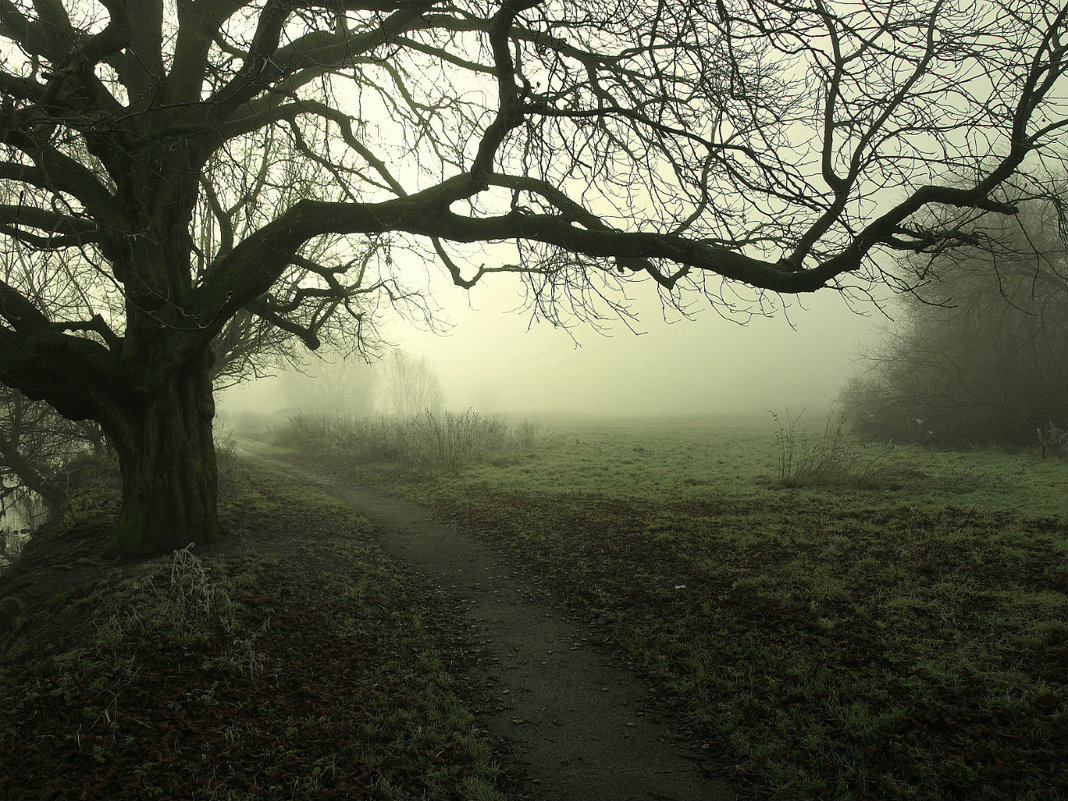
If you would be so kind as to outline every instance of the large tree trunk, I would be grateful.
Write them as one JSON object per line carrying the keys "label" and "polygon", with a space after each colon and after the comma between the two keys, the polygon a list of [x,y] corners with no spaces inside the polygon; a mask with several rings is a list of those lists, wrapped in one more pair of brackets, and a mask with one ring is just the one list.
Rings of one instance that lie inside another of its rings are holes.
{"label": "large tree trunk", "polygon": [[177,371],[150,395],[125,413],[118,431],[109,431],[119,456],[123,482],[120,520],[109,550],[116,555],[130,556],[163,552],[183,547],[193,542],[200,544],[216,539],[220,534],[216,504],[217,474],[212,429],[214,406],[209,371],[211,356],[207,354]]}

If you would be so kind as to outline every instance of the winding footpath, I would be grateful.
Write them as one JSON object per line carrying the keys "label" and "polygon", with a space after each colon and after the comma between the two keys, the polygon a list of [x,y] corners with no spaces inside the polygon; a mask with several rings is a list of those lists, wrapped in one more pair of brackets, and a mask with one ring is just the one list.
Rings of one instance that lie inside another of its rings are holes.
{"label": "winding footpath", "polygon": [[490,734],[509,742],[526,761],[535,797],[556,801],[623,801],[627,799],[656,799],[660,801],[741,801],[727,780],[701,775],[698,760],[664,718],[650,710],[651,696],[637,677],[619,666],[608,652],[587,642],[587,631],[553,609],[530,599],[535,595],[499,554],[470,536],[433,521],[427,508],[365,488],[353,487],[290,462],[243,449],[244,453],[360,509],[378,527],[382,547],[391,557],[431,582],[462,611],[483,649],[468,678],[475,686],[490,686],[495,697],[477,715]]}

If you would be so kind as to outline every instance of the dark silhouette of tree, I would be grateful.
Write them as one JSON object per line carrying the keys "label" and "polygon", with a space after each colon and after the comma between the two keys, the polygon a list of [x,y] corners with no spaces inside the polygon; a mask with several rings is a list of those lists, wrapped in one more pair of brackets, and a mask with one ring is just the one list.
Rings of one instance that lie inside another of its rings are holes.
{"label": "dark silhouette of tree", "polygon": [[912,441],[955,446],[981,444],[1035,445],[1045,433],[1068,429],[1068,241],[1061,241],[1057,217],[1048,203],[1045,207],[1033,204],[1014,219],[983,230],[982,246],[969,253],[948,254],[920,267],[927,279],[902,299],[902,314],[883,343],[866,355],[869,371],[849,384],[842,395],[843,410],[859,433],[871,439]]}
{"label": "dark silhouette of tree", "polygon": [[[822,0],[692,2],[535,0],[265,0],[258,2],[0,0],[0,177],[5,183],[0,232],[9,251],[32,266],[30,282],[0,282],[0,381],[74,419],[97,420],[120,456],[124,499],[113,548],[122,553],[149,552],[217,537],[210,343],[242,308],[315,347],[325,304],[366,321],[365,307],[411,300],[398,281],[411,249],[438,263],[460,287],[501,272],[524,275],[534,310],[553,319],[627,312],[627,285],[644,278],[681,309],[700,296],[727,312],[760,313],[774,304],[774,294],[834,289],[862,292],[884,277],[876,257],[887,252],[932,253],[969,241],[977,217],[1016,212],[1011,198],[1033,194],[1065,126],[1066,8],[1046,0],[833,3]],[[43,297],[53,280],[69,281],[82,292],[77,313]],[[209,213],[217,223],[214,236],[200,238],[196,218]]]}
{"label": "dark silhouette of tree", "polygon": [[[0,502],[16,502],[35,492],[48,515],[54,514],[64,503],[71,485],[74,463],[86,453],[101,455],[108,450],[104,433],[94,421],[64,419],[48,402],[31,400],[16,390],[0,389]],[[293,331],[244,308],[237,311],[213,339],[210,378],[215,389],[222,389],[299,362],[304,351]],[[9,285],[34,287],[40,305],[55,314],[85,318],[93,315],[93,276],[83,273],[65,275],[42,258],[30,262],[17,250],[3,254],[4,274]],[[343,355],[351,350],[377,350],[378,337],[373,318],[361,313],[356,325],[340,325],[336,313],[339,304],[326,296],[302,308],[305,325],[314,329]],[[197,258],[202,264],[204,252],[211,252],[220,235],[232,237],[241,227],[248,206],[255,204],[263,189],[263,176],[259,173],[231,208],[223,210],[214,191],[207,194],[215,204],[198,210],[195,220],[198,243]],[[275,297],[293,298],[305,281],[307,269],[296,264],[274,290]],[[244,170],[254,173],[253,154],[246,154]],[[114,317],[114,310],[105,307],[109,317]],[[371,257],[373,244],[363,258]]]}
{"label": "dark silhouette of tree", "polygon": [[[0,519],[6,507],[34,492],[39,497],[45,513],[50,516],[56,513],[67,499],[76,461],[86,454],[105,456],[109,451],[105,435],[99,425],[90,420],[70,420],[63,417],[46,401],[32,400],[16,390],[0,386]],[[299,355],[292,335],[243,309],[230,320],[214,341],[212,348],[217,355],[211,369],[211,380],[216,389],[226,388],[251,378],[270,374],[283,365],[295,361]]]}

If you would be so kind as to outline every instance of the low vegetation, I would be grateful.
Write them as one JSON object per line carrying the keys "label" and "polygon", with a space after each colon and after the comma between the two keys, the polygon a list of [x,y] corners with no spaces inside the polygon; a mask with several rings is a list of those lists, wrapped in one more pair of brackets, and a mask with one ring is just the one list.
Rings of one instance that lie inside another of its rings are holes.
{"label": "low vegetation", "polygon": [[[431,624],[427,605],[375,546],[368,523],[354,511],[314,491],[291,487],[277,475],[248,470],[228,459],[222,510],[231,537],[223,544],[203,549],[193,543],[167,557],[110,569],[106,574],[58,593],[40,614],[26,614],[4,633],[0,668],[0,798],[392,799],[433,798],[496,799],[507,783],[446,670],[453,653],[434,638],[442,623]],[[64,552],[71,537],[104,539],[114,521],[115,501],[90,495],[79,496],[66,520],[30,541],[25,557],[53,546]]]}
{"label": "low vegetation", "polygon": [[722,748],[754,794],[793,799],[1007,799],[1050,801],[1068,796],[1068,542],[1065,463],[1030,453],[927,451],[914,446],[855,446],[836,428],[803,442],[798,423],[784,418],[781,425],[694,421],[557,425],[560,435],[521,461],[476,464],[426,481],[424,476],[350,458],[342,464],[355,479],[415,498],[514,554],[568,606],[602,627],[608,640],[668,695],[711,749]]}
{"label": "low vegetation", "polygon": [[[412,497],[505,550],[571,611],[582,615],[667,698],[709,752],[722,752],[750,797],[888,801],[969,799],[1051,801],[1068,796],[1068,520],[1065,462],[1051,452],[930,451],[914,446],[860,444],[834,423],[810,432],[802,419],[556,423],[549,431],[511,427],[470,414],[355,425],[332,418],[294,418],[275,435],[339,475]],[[106,469],[56,523],[32,539],[0,590],[31,565],[44,565],[68,584],[39,615],[28,610],[0,635],[0,797],[393,798],[500,798],[517,786],[472,718],[452,676],[464,636],[382,556],[364,519],[335,500],[243,463],[226,437],[219,442],[227,541],[205,548],[193,543],[161,559],[97,569],[92,580],[70,581],[90,542],[103,542],[118,508]],[[407,443],[422,438],[418,457]]]}
{"label": "low vegetation", "polygon": [[782,415],[771,413],[775,428],[774,436],[778,459],[778,481],[782,486],[795,487],[806,485],[879,485],[883,479],[879,455],[873,454],[858,441],[846,427],[845,418],[829,415],[822,432],[812,435],[799,414],[796,418],[787,411]]}
{"label": "low vegetation", "polygon": [[533,424],[510,425],[501,418],[484,416],[469,410],[462,412],[425,412],[410,416],[351,418],[336,415],[303,413],[290,416],[273,436],[275,444],[301,448],[362,463],[385,462],[412,469],[453,471],[465,466],[483,462],[502,463],[515,460],[535,450],[545,438],[543,433]]}

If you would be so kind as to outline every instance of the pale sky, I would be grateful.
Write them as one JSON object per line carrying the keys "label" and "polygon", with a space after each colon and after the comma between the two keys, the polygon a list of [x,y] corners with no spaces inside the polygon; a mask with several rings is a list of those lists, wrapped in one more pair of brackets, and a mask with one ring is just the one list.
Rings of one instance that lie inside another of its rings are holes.
{"label": "pale sky", "polygon": [[[468,293],[443,278],[444,269],[411,263],[410,275],[421,276],[430,269],[429,289],[452,328],[446,335],[423,331],[403,321],[385,327],[386,337],[414,356],[426,358],[441,379],[449,409],[524,415],[548,413],[624,416],[645,415],[765,414],[769,411],[823,415],[849,375],[858,372],[857,353],[876,336],[886,320],[874,306],[866,307],[867,317],[850,310],[838,292],[830,290],[787,300],[788,318],[781,311],[771,318],[754,318],[744,326],[723,319],[708,307],[694,319],[665,324],[652,281],[631,290],[642,317],[636,327],[645,333],[637,337],[620,321],[609,337],[580,326],[573,331],[579,347],[568,333],[541,321],[528,328],[530,314],[519,309],[523,295],[514,276],[488,276]],[[232,410],[258,402],[276,410],[285,404],[269,379],[252,388],[231,391],[221,398],[220,408]],[[404,140],[399,132],[389,133],[388,109],[380,112],[382,146]],[[506,251],[499,264],[516,260],[509,247],[486,244],[490,264],[497,249]],[[419,186],[420,176],[398,164],[398,175],[413,188]],[[481,87],[476,77],[467,90],[494,96],[493,86]],[[371,99],[364,98],[363,114],[374,116]],[[807,141],[812,132],[800,130],[797,141]],[[481,258],[464,265],[469,276]],[[581,187],[570,187],[576,197],[585,197]]]}
{"label": "pale sky", "polygon": [[[414,356],[426,358],[441,380],[450,409],[523,415],[554,413],[611,416],[652,415],[763,414],[772,411],[823,415],[849,375],[858,372],[857,353],[877,337],[886,320],[872,305],[867,317],[850,310],[838,293],[830,290],[789,300],[789,320],[780,312],[770,318],[756,318],[743,326],[722,319],[711,309],[702,310],[695,319],[665,324],[651,283],[634,291],[642,313],[639,337],[617,322],[610,337],[581,326],[575,329],[578,347],[567,333],[540,321],[528,329],[529,314],[517,309],[521,302],[515,284],[505,277],[476,286],[469,294],[447,283],[433,288],[444,316],[454,327],[442,336],[399,321],[387,327],[388,337]],[[250,389],[231,391],[222,397],[220,407],[230,412],[260,402],[273,409],[282,404],[270,379]]]}
{"label": "pale sky", "polygon": [[618,323],[609,337],[588,329],[575,328],[578,347],[567,333],[540,322],[528,329],[528,315],[515,311],[502,292],[472,290],[473,312],[456,303],[445,306],[456,327],[446,337],[399,327],[395,333],[403,348],[426,358],[438,369],[450,407],[515,413],[558,412],[609,415],[739,413],[826,408],[848,374],[856,371],[855,356],[864,342],[874,337],[883,317],[862,317],[849,310],[836,292],[805,297],[805,312],[793,300],[789,324],[784,315],[754,319],[744,326],[724,320],[710,309],[699,313],[697,319],[665,324],[650,285],[639,302],[644,307],[638,337]]}

